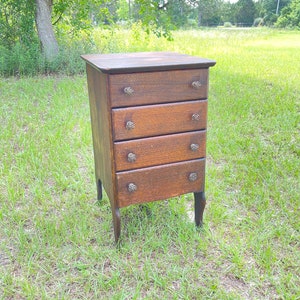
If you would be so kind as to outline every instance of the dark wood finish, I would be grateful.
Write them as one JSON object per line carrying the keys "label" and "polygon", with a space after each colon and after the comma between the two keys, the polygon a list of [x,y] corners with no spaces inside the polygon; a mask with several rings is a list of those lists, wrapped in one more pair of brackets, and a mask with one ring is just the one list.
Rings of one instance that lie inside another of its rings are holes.
{"label": "dark wood finish", "polygon": [[139,53],[96,55],[87,55],[81,56],[86,62],[95,163],[95,173],[97,188],[97,199],[102,200],[102,185],[109,198],[112,211],[115,241],[119,241],[121,226],[120,208],[130,205],[165,199],[187,193],[193,192],[195,200],[195,222],[198,227],[203,223],[203,213],[206,201],[204,192],[207,107],[208,75],[208,68],[214,65],[214,61],[202,58],[168,52]]}
{"label": "dark wood finish", "polygon": [[212,60],[188,55],[169,52],[141,52],[137,53],[129,53],[98,55],[99,54],[83,55],[81,56],[86,62],[104,73],[114,74],[115,73],[130,73],[137,72],[171,70],[193,69],[208,68],[215,65],[216,62]]}
{"label": "dark wood finish", "polygon": [[97,196],[98,200],[102,200],[102,185],[103,185],[109,198],[112,210],[116,242],[118,240],[120,233],[120,216],[118,208],[115,180],[115,171],[113,161],[112,123],[108,98],[107,89],[108,80],[106,75],[98,71],[94,68],[87,64],[87,74],[89,98],[91,121],[93,141],[95,172],[97,191]]}
{"label": "dark wood finish", "polygon": [[92,128],[94,155],[96,179],[97,185],[99,180],[101,181],[110,199],[113,200],[115,192],[114,181],[114,177],[113,150],[112,135],[111,117],[107,91],[107,75],[101,73],[87,64],[87,75],[89,91],[90,109]]}
{"label": "dark wood finish", "polygon": [[[157,166],[129,171],[119,172],[117,174],[118,198],[120,207],[124,207],[133,204],[141,203],[158,200],[174,197],[185,193],[201,191],[204,189],[205,159],[199,159],[197,160],[187,161],[171,164]],[[128,185],[131,183],[135,184],[137,188],[135,192],[128,192]],[[194,181],[189,181],[189,173],[196,173],[198,178]]]}
{"label": "dark wood finish", "polygon": [[195,212],[195,222],[198,227],[203,225],[203,215],[206,203],[205,193],[204,192],[204,188],[203,191],[199,192],[195,192],[194,194]]}
{"label": "dark wood finish", "polygon": [[103,195],[102,190],[102,184],[101,180],[96,177],[97,189],[97,200],[100,200],[98,201],[102,200]]}
{"label": "dark wood finish", "polygon": [[[180,102],[157,105],[138,106],[134,107],[117,109],[112,109],[113,129],[113,137],[115,141],[119,140],[123,140],[141,137],[154,136],[180,132],[192,131],[206,128],[207,108],[207,101],[203,100],[204,101],[192,101]],[[130,130],[126,129],[126,122],[132,121],[135,125],[134,129]],[[199,120],[193,120],[193,114],[199,114]]]}
{"label": "dark wood finish", "polygon": [[[110,76],[110,85],[111,103],[112,107],[120,107],[136,105],[160,103],[201,99],[207,98],[207,87],[208,73],[206,69],[198,69],[194,70],[187,70],[155,72],[136,73],[128,74],[116,74]],[[123,91],[127,87],[132,88],[132,94],[128,95]],[[199,88],[192,87],[192,83],[198,80],[201,85]]]}
{"label": "dark wood finish", "polygon": [[[202,131],[190,132],[149,138],[139,139],[122,142],[116,142],[114,147],[115,155],[116,171],[120,171],[146,167],[182,161],[205,157],[206,149],[206,131]],[[135,155],[135,160],[133,161],[128,160],[128,156],[131,152]],[[196,145],[195,149],[192,148]]]}

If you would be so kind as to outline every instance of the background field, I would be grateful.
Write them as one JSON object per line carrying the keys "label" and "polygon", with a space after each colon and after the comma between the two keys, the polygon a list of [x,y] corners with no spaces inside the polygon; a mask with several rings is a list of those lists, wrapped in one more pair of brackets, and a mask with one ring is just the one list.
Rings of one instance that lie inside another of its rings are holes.
{"label": "background field", "polygon": [[86,80],[85,75],[67,76],[43,76],[28,78],[0,78],[0,299],[256,299],[300,299],[299,251],[300,247],[299,172],[300,32],[260,29],[217,29],[174,32],[174,41],[160,40],[135,28],[130,32],[120,31],[94,31],[95,48],[102,52],[151,51],[163,50],[180,52],[215,59],[218,64],[210,70],[209,113],[207,151],[207,167],[205,224],[203,230],[196,230],[192,220],[193,197],[189,195],[141,206],[132,206],[121,210],[122,224],[122,239],[119,249],[114,243],[109,202],[106,196],[100,204],[96,202],[90,122]]}

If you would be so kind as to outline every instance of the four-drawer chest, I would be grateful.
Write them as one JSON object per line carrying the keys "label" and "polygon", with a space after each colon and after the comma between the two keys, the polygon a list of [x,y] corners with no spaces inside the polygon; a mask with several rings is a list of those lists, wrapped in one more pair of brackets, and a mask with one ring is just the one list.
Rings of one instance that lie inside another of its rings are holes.
{"label": "four-drawer chest", "polygon": [[140,53],[94,55],[83,55],[86,65],[90,106],[98,199],[102,199],[102,185],[110,200],[113,218],[115,240],[118,241],[120,236],[120,208],[130,205],[166,199],[187,193],[194,193],[195,205],[195,221],[197,226],[202,224],[205,201],[204,189],[205,181],[206,134],[207,114],[208,76],[209,67],[215,65],[215,61],[187,55],[169,52],[146,52]]}

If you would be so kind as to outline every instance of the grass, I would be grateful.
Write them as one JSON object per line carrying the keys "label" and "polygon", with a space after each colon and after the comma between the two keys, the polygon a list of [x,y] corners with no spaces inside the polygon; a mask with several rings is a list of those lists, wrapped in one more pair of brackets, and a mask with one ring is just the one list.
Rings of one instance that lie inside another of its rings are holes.
{"label": "grass", "polygon": [[185,195],[170,200],[151,203],[145,206],[132,206],[121,210],[122,222],[122,240],[119,249],[114,243],[110,208],[107,196],[100,204],[96,202],[91,135],[86,80],[85,76],[65,77],[2,78],[0,82],[0,261],[0,299],[288,299],[300,299],[299,219],[299,126],[300,74],[299,32],[258,29],[252,30],[208,30],[175,32],[173,42],[148,37],[138,30],[127,35],[117,31],[110,40],[95,30],[96,44],[106,52],[161,50],[176,51],[215,59],[218,63],[210,72],[210,85],[207,153],[208,155],[206,189],[208,203],[205,212],[205,224],[202,230],[196,230],[190,218],[193,202],[192,195]]}

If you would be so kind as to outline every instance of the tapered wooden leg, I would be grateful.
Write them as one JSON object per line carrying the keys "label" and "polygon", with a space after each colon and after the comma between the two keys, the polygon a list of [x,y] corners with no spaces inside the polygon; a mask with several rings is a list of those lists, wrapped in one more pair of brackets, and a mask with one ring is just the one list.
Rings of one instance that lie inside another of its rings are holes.
{"label": "tapered wooden leg", "polygon": [[203,192],[196,192],[194,193],[195,209],[195,220],[196,226],[202,226],[203,224],[203,216],[204,210],[206,203],[205,193]]}
{"label": "tapered wooden leg", "polygon": [[100,179],[98,179],[96,180],[97,188],[97,200],[100,200],[98,201],[102,200],[102,195],[103,197],[102,190],[102,183]]}
{"label": "tapered wooden leg", "polygon": [[113,219],[114,231],[115,238],[115,242],[118,243],[120,237],[121,227],[120,215],[119,208],[112,208]]}

